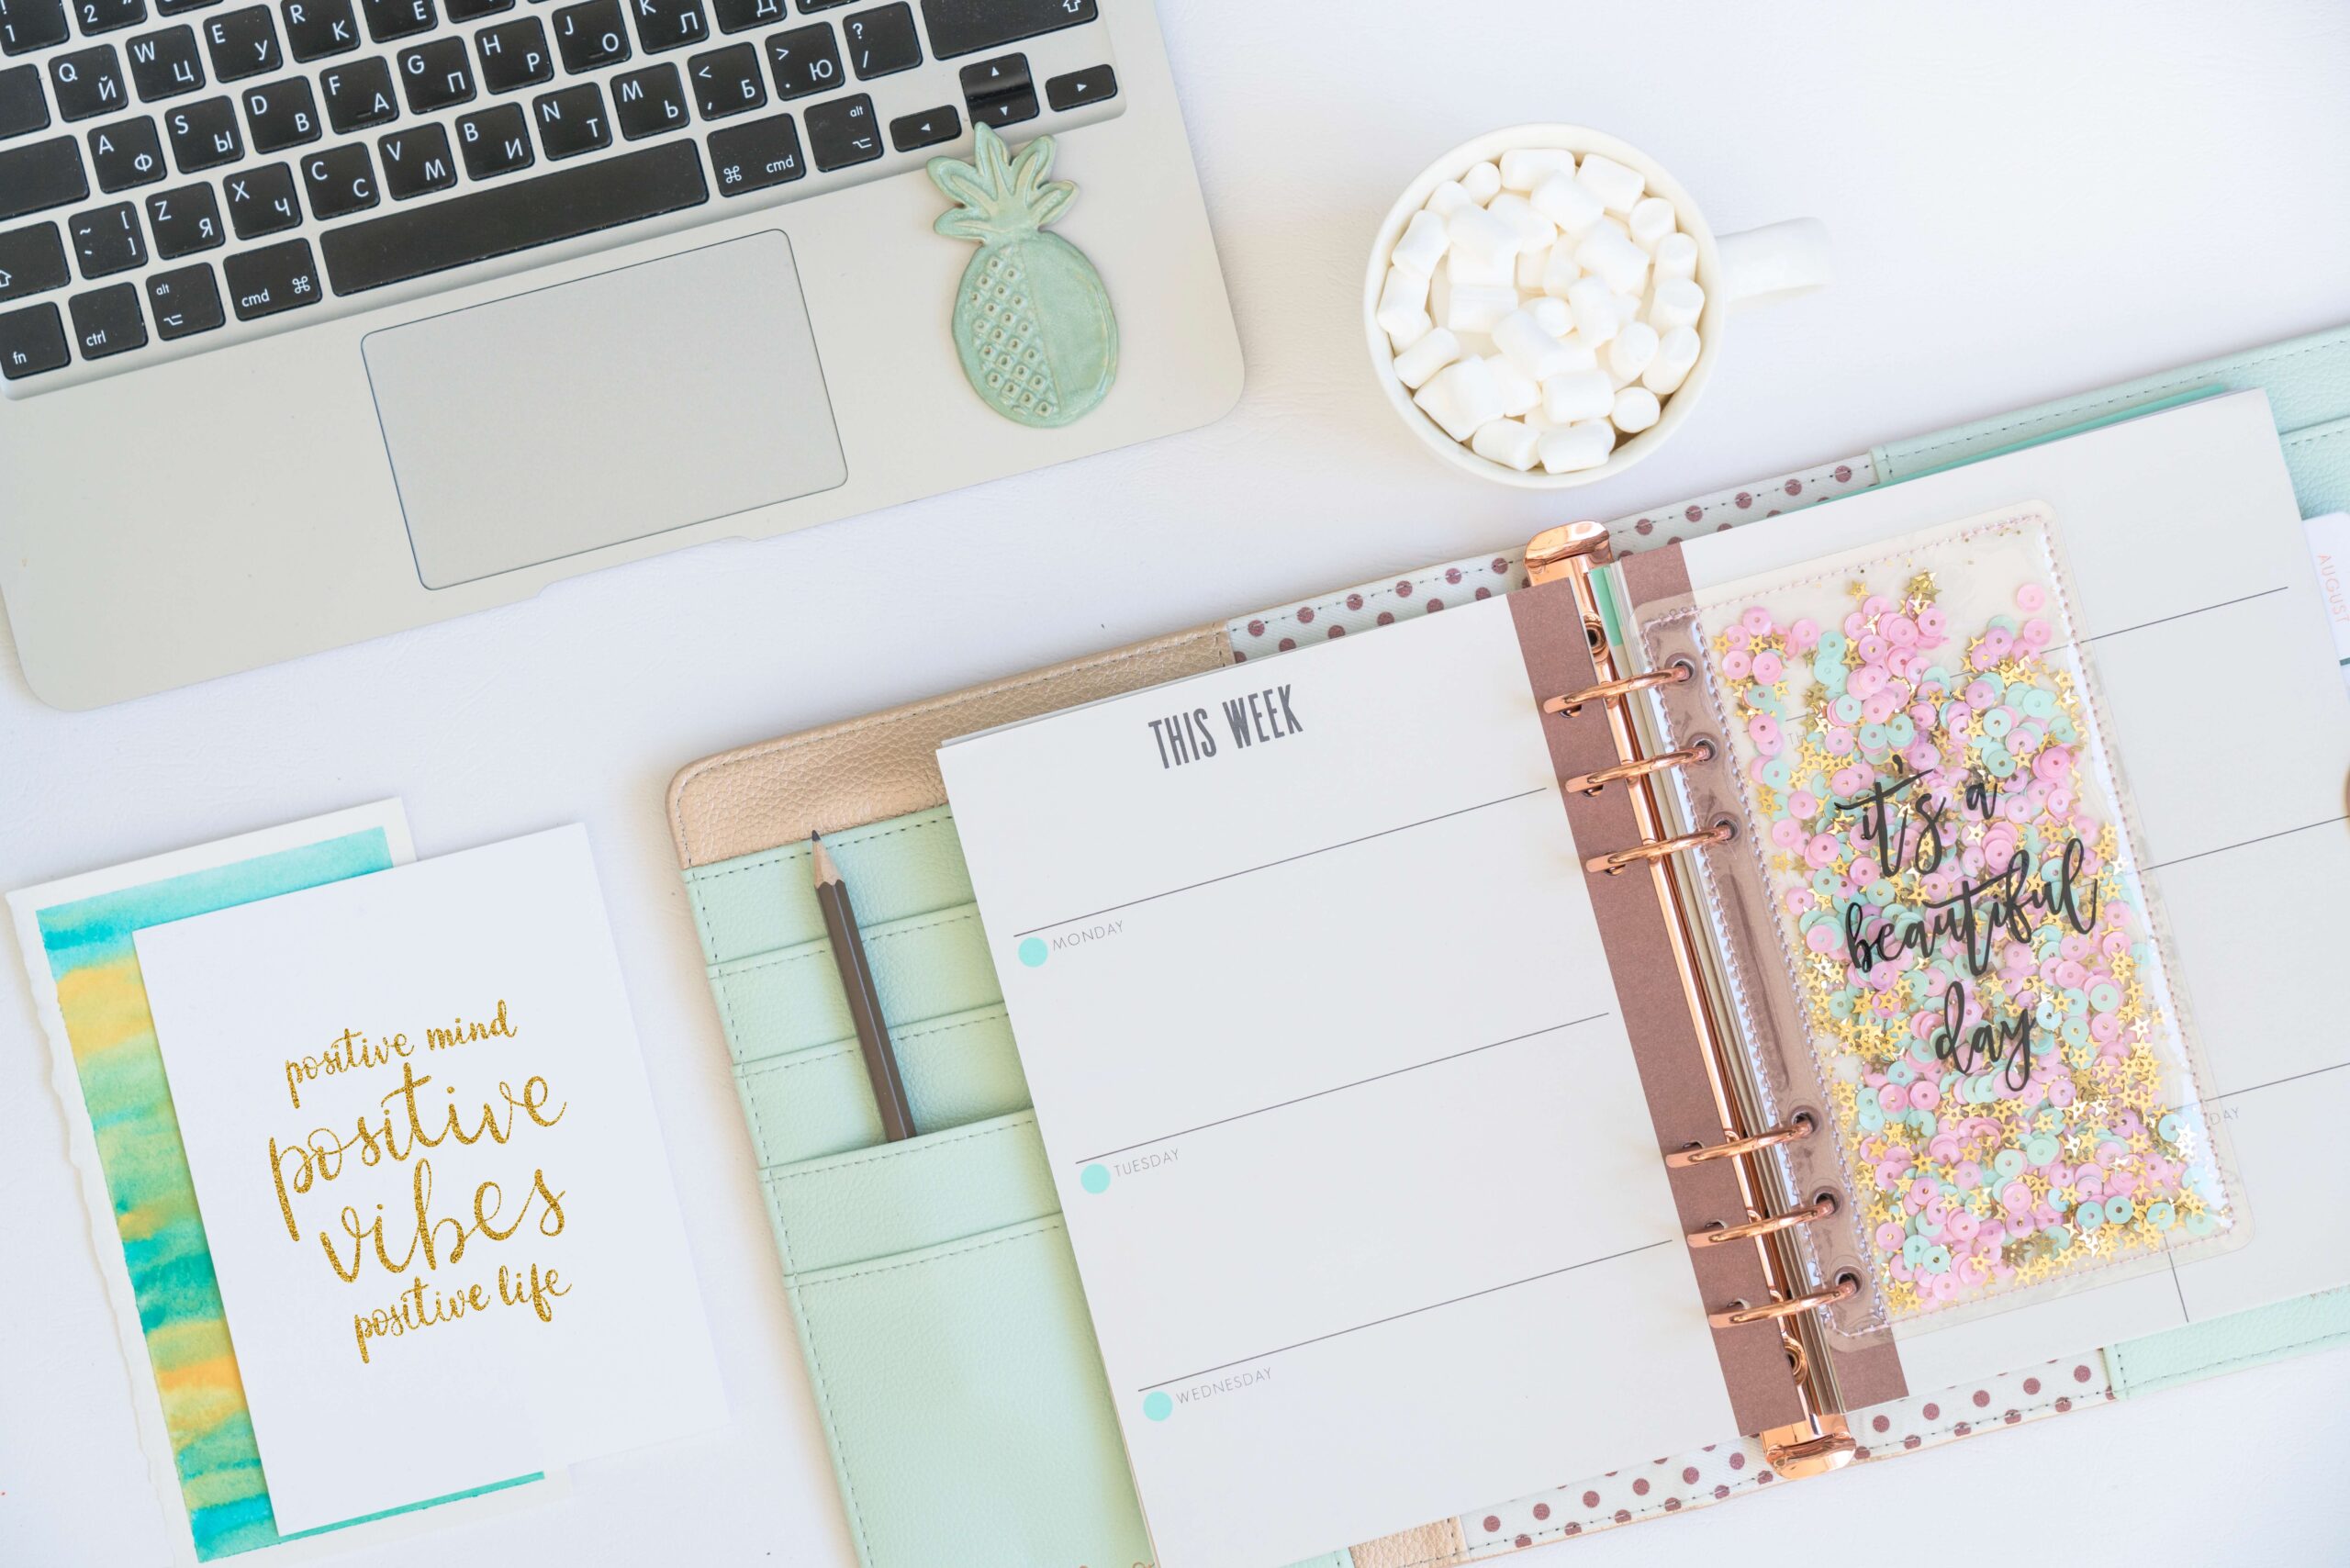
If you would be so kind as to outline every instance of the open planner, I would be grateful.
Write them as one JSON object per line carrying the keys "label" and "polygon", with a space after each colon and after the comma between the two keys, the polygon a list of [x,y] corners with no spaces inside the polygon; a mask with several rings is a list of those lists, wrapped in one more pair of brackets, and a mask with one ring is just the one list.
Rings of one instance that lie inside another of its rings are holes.
{"label": "open planner", "polygon": [[[904,711],[950,805],[890,813],[902,759],[855,724],[823,736],[822,796],[850,777],[861,825],[838,835],[822,803],[749,799],[801,736],[688,769],[672,802],[854,1530],[871,1568],[913,1562],[959,1528],[968,1562],[1147,1561],[1169,1568],[1437,1568],[1530,1542],[1554,1514],[1601,1508],[1598,1476],[1649,1455],[1689,1484],[1729,1433],[1776,1477],[1834,1470],[1946,1391],[2105,1387],[2082,1357],[2344,1285],[2350,1242],[2325,1153],[2350,1104],[2350,1059],[2319,983],[2346,943],[2350,712],[2268,398],[2220,394],[1619,559],[1600,524],[1553,528],[1528,546],[1509,592],[1447,592],[1442,611],[1326,632],[1273,660],[1146,644],[1147,670],[1083,664]],[[906,1067],[923,1137],[876,1148],[867,1124],[782,1149],[780,1075],[856,1083],[838,1015],[811,1018],[786,1050],[744,1058],[782,1002],[767,979],[793,949],[749,935],[751,896],[806,869],[789,849],[747,847],[805,812],[867,902],[866,944],[914,1018]],[[985,1434],[1054,1450],[960,1495],[956,1524],[917,1520],[902,1477],[979,1464]],[[1134,1524],[1046,1524],[1006,1499],[1036,1485],[1134,1508]],[[918,1313],[919,1293],[959,1361],[883,1367],[876,1312],[902,1343]],[[1031,1334],[980,1322],[1007,1309],[1079,1338],[1081,1371],[1042,1376]],[[912,1409],[924,1385],[968,1443],[925,1448]],[[861,1245],[836,1215],[850,1195],[891,1228]],[[1008,1280],[1045,1228],[1055,1262]],[[834,1305],[841,1271],[856,1271],[860,1308]]]}

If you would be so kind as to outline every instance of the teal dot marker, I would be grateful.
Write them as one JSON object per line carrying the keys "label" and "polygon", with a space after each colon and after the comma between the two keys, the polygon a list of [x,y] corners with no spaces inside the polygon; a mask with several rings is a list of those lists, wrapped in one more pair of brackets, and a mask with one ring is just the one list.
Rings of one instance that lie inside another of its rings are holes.
{"label": "teal dot marker", "polygon": [[1104,1192],[1110,1183],[1112,1174],[1106,1166],[1099,1162],[1087,1165],[1080,1173],[1080,1184],[1087,1193],[1096,1194]]}
{"label": "teal dot marker", "polygon": [[1046,960],[1048,950],[1045,942],[1039,937],[1032,936],[1024,939],[1018,945],[1017,953],[1021,962],[1028,968],[1041,967]]}
{"label": "teal dot marker", "polygon": [[1157,1391],[1147,1394],[1144,1400],[1142,1408],[1147,1418],[1155,1422],[1166,1420],[1173,1412],[1173,1401],[1164,1391]]}

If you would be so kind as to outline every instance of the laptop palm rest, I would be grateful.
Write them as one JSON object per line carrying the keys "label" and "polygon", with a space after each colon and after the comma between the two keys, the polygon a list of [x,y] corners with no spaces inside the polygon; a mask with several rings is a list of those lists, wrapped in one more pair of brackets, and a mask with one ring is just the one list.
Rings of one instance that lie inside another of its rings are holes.
{"label": "laptop palm rest", "polygon": [[420,576],[427,588],[442,588],[833,488],[845,482],[845,465],[788,239],[769,230],[368,334],[363,351]]}

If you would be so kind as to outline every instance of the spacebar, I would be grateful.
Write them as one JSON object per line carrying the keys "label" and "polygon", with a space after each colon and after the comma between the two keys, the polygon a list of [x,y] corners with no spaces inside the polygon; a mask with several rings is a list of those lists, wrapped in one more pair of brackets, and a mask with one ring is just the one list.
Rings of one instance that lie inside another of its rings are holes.
{"label": "spacebar", "polygon": [[324,232],[319,241],[326,271],[335,294],[352,295],[699,205],[709,199],[697,146],[681,140],[401,211]]}

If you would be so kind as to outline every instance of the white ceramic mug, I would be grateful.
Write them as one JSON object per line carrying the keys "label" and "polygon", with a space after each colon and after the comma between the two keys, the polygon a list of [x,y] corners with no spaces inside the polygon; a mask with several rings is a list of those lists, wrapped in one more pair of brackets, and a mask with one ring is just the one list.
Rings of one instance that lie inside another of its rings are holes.
{"label": "white ceramic mug", "polygon": [[[1720,351],[1729,308],[1752,298],[1818,286],[1830,279],[1826,229],[1816,219],[1797,218],[1717,239],[1695,203],[1665,169],[1645,152],[1605,133],[1569,124],[1529,124],[1490,132],[1458,146],[1432,163],[1407,187],[1390,210],[1372,246],[1364,283],[1363,318],[1373,369],[1392,406],[1429,449],[1444,461],[1484,478],[1533,489],[1563,489],[1614,476],[1658,448],[1688,417]],[[1438,185],[1509,151],[1525,149],[1566,150],[1580,155],[1597,152],[1640,172],[1650,191],[1673,202],[1681,231],[1691,234],[1697,246],[1696,281],[1704,291],[1698,358],[1677,390],[1664,399],[1657,424],[1618,442],[1606,463],[1591,468],[1555,476],[1538,469],[1523,473],[1480,456],[1449,436],[1417,407],[1393,370],[1394,350],[1375,318],[1393,249],[1413,215],[1423,208]]]}

